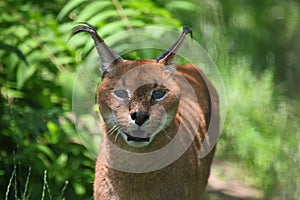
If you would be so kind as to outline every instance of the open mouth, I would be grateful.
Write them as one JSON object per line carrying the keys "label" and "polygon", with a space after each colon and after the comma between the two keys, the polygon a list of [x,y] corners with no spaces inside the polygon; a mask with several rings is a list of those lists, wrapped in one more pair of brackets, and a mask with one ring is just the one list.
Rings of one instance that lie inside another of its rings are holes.
{"label": "open mouth", "polygon": [[132,136],[123,131],[123,132],[127,137],[127,142],[131,141],[140,142],[149,142],[150,141],[150,137],[147,137],[145,138]]}

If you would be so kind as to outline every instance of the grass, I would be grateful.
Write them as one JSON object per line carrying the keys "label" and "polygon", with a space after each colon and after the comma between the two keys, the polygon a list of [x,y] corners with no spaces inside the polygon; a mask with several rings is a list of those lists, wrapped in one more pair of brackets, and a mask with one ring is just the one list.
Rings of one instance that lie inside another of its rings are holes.
{"label": "grass", "polygon": [[[14,167],[14,169],[10,178],[9,181],[6,192],[5,199],[6,200],[8,200],[9,192],[10,194],[10,189],[12,185],[12,181],[15,180],[16,172],[16,167]],[[15,189],[15,193],[17,193],[16,187]]]}
{"label": "grass", "polygon": [[[14,169],[9,180],[6,191],[5,196],[5,200],[11,199],[20,200],[24,200],[31,199],[29,191],[30,191],[30,183],[31,171],[31,167],[29,167],[28,172],[26,179],[26,181],[24,187],[24,191],[18,197],[18,193],[17,174],[17,169],[16,165],[14,165]],[[50,187],[47,181],[47,170],[44,170],[43,183],[43,185],[41,193],[41,200],[48,199],[53,200],[51,192]],[[64,197],[64,193],[68,187],[69,181],[65,181],[65,183],[61,191],[60,195],[58,199],[62,200],[67,199]],[[36,191],[34,192],[39,192],[37,191]]]}

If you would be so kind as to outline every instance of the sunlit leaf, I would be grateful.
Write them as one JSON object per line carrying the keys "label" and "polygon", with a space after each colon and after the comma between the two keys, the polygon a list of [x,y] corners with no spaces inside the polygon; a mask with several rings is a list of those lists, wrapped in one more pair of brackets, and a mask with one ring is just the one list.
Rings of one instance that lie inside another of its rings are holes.
{"label": "sunlit leaf", "polygon": [[37,68],[37,65],[36,65],[32,64],[34,65],[29,65],[28,67],[25,65],[20,65],[17,70],[17,88],[20,89],[24,86],[25,82],[33,75]]}
{"label": "sunlit leaf", "polygon": [[193,12],[196,11],[196,8],[194,4],[188,1],[168,1],[166,5],[166,8],[170,9],[185,10],[189,12]]}
{"label": "sunlit leaf", "polygon": [[58,20],[61,20],[69,14],[72,10],[80,5],[80,4],[85,3],[84,1],[80,0],[74,0],[70,1],[64,6],[60,12],[57,17]]}
{"label": "sunlit leaf", "polygon": [[[80,12],[76,18],[76,20],[80,22],[82,21],[86,21],[90,19],[92,17],[99,15],[103,15],[103,13],[106,10],[113,10],[111,9],[106,9],[106,7],[111,6],[113,5],[111,1],[94,1],[89,4],[82,10]],[[100,12],[101,10],[102,12]]]}

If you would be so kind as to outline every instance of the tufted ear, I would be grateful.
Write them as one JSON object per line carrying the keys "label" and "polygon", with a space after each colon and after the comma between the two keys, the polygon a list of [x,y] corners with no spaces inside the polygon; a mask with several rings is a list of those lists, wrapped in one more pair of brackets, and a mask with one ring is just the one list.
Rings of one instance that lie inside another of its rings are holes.
{"label": "tufted ear", "polygon": [[73,28],[72,36],[73,35],[74,35],[81,32],[85,32],[89,33],[92,37],[96,46],[97,51],[101,59],[102,63],[100,67],[101,75],[102,73],[103,76],[104,72],[108,72],[112,70],[112,63],[118,62],[122,62],[124,61],[123,58],[116,53],[109,47],[108,47],[104,41],[97,33],[94,27],[89,24],[85,22],[81,22],[80,25],[77,26]]}
{"label": "tufted ear", "polygon": [[169,49],[165,51],[159,56],[155,59],[156,61],[157,62],[163,64],[170,67],[169,68],[169,69],[171,73],[175,70],[175,66],[172,63],[174,58],[176,54],[176,53],[183,43],[184,40],[186,35],[189,34],[190,34],[192,38],[192,29],[189,27],[184,25],[182,33],[180,37]]}

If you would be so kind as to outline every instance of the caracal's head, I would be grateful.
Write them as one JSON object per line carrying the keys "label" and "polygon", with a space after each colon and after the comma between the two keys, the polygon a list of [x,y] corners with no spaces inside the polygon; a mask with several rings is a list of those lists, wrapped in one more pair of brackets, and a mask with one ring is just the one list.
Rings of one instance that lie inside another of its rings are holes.
{"label": "caracal's head", "polygon": [[74,28],[74,34],[81,32],[89,32],[93,38],[102,62],[100,69],[102,77],[102,80],[98,88],[98,101],[100,112],[105,124],[106,136],[111,142],[123,147],[138,148],[144,148],[156,144],[160,146],[166,145],[175,136],[169,130],[175,129],[172,124],[177,112],[181,93],[180,88],[174,80],[173,74],[176,69],[172,62],[175,53],[182,43],[186,34],[191,33],[191,29],[185,27],[180,38],[171,48],[164,52],[156,60],[124,60],[105,44],[101,37],[97,34],[95,29],[86,22]]}
{"label": "caracal's head", "polygon": [[[168,127],[174,118],[178,107],[178,98],[180,98],[180,89],[174,80],[168,69],[165,65],[159,64],[152,61],[129,61],[114,66],[115,70],[105,74],[98,90],[98,98],[99,108],[107,127],[108,137],[115,142],[118,140],[123,140],[129,145],[137,147],[143,147],[150,144],[158,133],[163,134],[165,141],[170,141],[172,136],[163,131]],[[121,138],[117,138],[120,134]]]}

